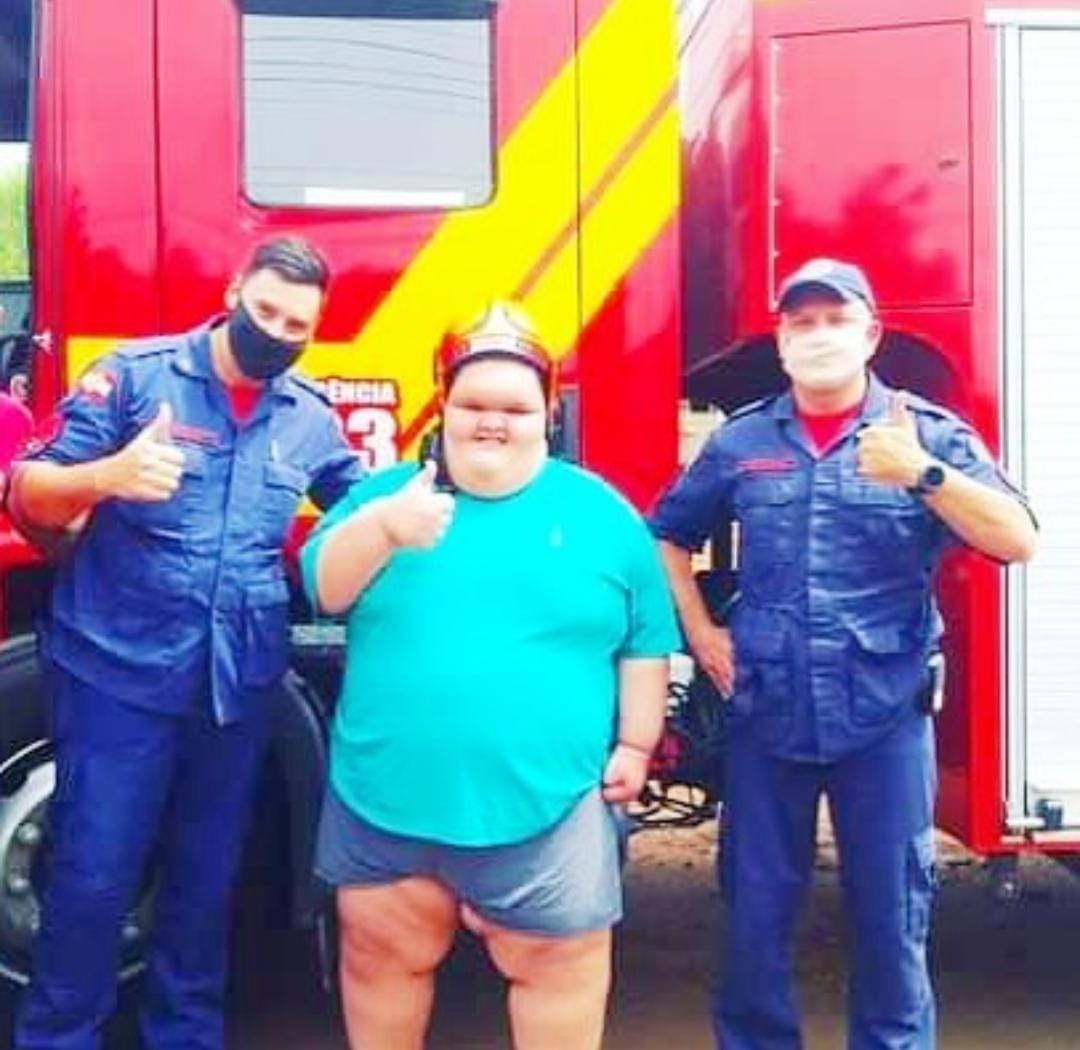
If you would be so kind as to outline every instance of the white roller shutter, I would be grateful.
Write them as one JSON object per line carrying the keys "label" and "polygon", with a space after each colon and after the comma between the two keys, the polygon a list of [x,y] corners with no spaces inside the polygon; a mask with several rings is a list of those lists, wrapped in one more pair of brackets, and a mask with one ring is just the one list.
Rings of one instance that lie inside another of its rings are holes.
{"label": "white roller shutter", "polygon": [[1016,278],[1006,299],[1010,387],[1010,461],[1023,468],[1024,482],[1041,522],[1041,546],[1036,560],[1028,567],[1010,628],[1019,674],[1012,679],[1021,701],[1012,705],[1012,718],[1024,721],[1009,728],[1024,743],[1013,758],[1023,763],[1024,811],[1037,817],[1048,799],[1063,804],[1066,825],[1080,825],[1080,29],[1025,29],[1019,33],[1019,47],[1012,50],[1013,82],[1020,89],[1013,108],[1013,127],[1006,127],[1006,150],[1019,150],[1019,165],[1007,156],[1004,170],[1020,183],[1007,188],[1007,199],[1020,216],[1006,214],[1008,264]]}

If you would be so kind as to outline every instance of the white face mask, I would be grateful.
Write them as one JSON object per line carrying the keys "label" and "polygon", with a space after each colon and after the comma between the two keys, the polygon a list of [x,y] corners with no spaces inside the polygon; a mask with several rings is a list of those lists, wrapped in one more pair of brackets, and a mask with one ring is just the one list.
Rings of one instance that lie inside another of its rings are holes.
{"label": "white face mask", "polygon": [[815,393],[837,392],[859,381],[877,346],[881,333],[880,325],[864,304],[839,302],[827,299],[813,299],[802,303],[783,314],[778,332],[778,346],[782,366],[795,385]]}

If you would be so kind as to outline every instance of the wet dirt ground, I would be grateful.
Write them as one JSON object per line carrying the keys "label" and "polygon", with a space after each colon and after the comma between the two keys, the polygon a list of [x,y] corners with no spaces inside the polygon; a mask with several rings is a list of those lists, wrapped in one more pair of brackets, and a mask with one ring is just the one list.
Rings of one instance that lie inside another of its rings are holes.
{"label": "wet dirt ground", "polygon": [[[953,1050],[1080,1050],[1080,881],[1043,858],[1023,861],[1024,893],[1014,903],[1003,903],[993,895],[990,867],[943,841],[933,951],[940,1012],[940,1048]],[[713,875],[714,834],[705,828],[651,832],[634,837],[627,873],[627,918],[617,941],[617,979],[606,1043],[607,1050],[707,1050],[712,1047],[706,1017],[714,943],[722,922]],[[265,925],[265,906],[242,908],[229,1010],[230,1050],[337,1050],[344,1046],[332,1000],[323,994],[314,975],[310,937]],[[844,973],[839,890],[835,859],[827,840],[823,845],[814,888],[800,936],[798,968],[809,1050],[843,1048]],[[463,937],[441,977],[430,1050],[503,1050],[509,1046],[503,1021],[501,990],[475,941]],[[110,1029],[107,1050],[134,1050],[137,1044],[129,994],[123,997],[126,1008]],[[5,991],[0,1002],[0,1046],[10,1046],[11,995]]]}

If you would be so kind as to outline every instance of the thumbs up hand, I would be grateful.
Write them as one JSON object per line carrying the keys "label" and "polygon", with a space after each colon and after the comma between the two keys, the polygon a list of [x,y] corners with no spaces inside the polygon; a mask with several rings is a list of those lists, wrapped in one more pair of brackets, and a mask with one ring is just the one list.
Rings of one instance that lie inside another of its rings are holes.
{"label": "thumbs up hand", "polygon": [[162,402],[155,418],[134,437],[123,449],[102,461],[102,471],[99,486],[105,496],[138,502],[159,502],[169,500],[179,488],[184,460],[183,452],[171,443],[172,409],[168,403]]}
{"label": "thumbs up hand", "polygon": [[857,457],[859,475],[881,483],[911,487],[916,485],[925,468],[933,459],[921,445],[915,419],[908,406],[906,391],[896,391],[891,394],[887,417],[864,428],[858,433]]}
{"label": "thumbs up hand", "polygon": [[437,545],[450,527],[454,510],[454,498],[451,494],[435,491],[436,463],[428,459],[417,474],[399,491],[383,500],[379,508],[378,519],[391,545],[396,548],[411,548],[428,549]]}

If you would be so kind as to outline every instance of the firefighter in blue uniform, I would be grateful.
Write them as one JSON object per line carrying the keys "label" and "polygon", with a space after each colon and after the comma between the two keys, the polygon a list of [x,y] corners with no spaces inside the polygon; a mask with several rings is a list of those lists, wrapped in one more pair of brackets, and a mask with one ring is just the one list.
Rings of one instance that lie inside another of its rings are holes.
{"label": "firefighter in blue uniform", "polygon": [[15,1027],[18,1050],[90,1050],[99,1046],[101,1028],[114,1006],[122,926],[152,863],[158,875],[140,1030],[147,1050],[221,1050],[227,901],[244,834],[266,730],[268,696],[286,668],[288,594],[281,547],[304,494],[323,507],[333,503],[361,473],[331,408],[314,385],[289,369],[316,328],[329,279],[325,261],[299,238],[279,238],[260,245],[226,293],[229,315],[187,333],[132,343],[117,350],[87,372],[62,406],[59,433],[18,467],[13,492],[15,514],[28,529],[76,534],[59,567],[41,643],[52,688],[56,787],[51,809],[52,849],[32,979]]}
{"label": "firefighter in blue uniform", "polygon": [[[862,271],[848,263],[818,258],[794,273],[781,288],[777,345],[791,391],[735,412],[709,439],[700,454],[660,501],[652,518],[690,648],[728,702],[730,733],[720,872],[728,912],[723,981],[714,1004],[714,1032],[723,1050],[797,1050],[802,1044],[792,985],[792,930],[812,869],[819,798],[828,798],[840,855],[844,893],[853,933],[848,1032],[850,1050],[925,1050],[934,1046],[934,1004],[926,957],[933,879],[934,738],[927,699],[942,626],[932,595],[933,576],[947,545],[960,541],[1000,561],[1026,560],[1034,551],[1036,530],[1023,498],[996,467],[973,431],[948,411],[917,397],[885,388],[866,367],[882,335],[872,293]],[[726,628],[713,624],[691,574],[690,553],[731,522],[738,522],[739,592]]]}

